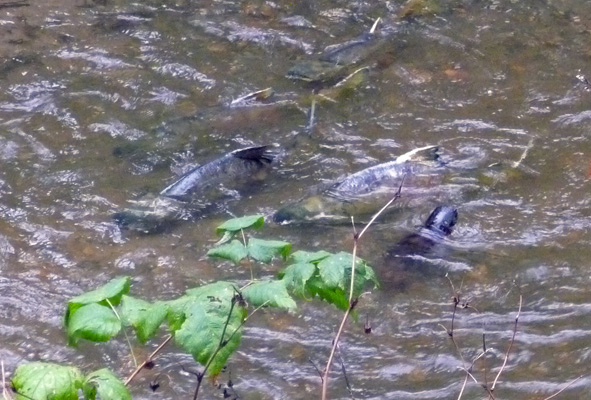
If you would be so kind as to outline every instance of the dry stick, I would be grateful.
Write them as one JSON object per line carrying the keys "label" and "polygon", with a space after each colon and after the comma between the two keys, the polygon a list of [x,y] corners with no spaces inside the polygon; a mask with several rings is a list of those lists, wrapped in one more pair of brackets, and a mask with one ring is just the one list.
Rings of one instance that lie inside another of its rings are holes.
{"label": "dry stick", "polygon": [[493,392],[495,388],[497,382],[507,363],[509,354],[511,350],[514,343],[517,329],[518,321],[520,314],[522,306],[522,295],[520,294],[519,308],[515,320],[514,328],[512,338],[508,348],[501,368],[494,380],[493,384],[489,392]]}
{"label": "dry stick", "polygon": [[346,386],[350,394],[352,399],[355,400],[355,398],[348,379],[345,364],[340,350],[340,346],[337,347],[338,351],[337,354],[341,363],[341,364],[343,375],[345,379]]}
{"label": "dry stick", "polygon": [[[482,361],[484,372],[484,387],[487,392],[489,395],[489,399],[494,400],[495,398],[488,386],[487,368],[486,359],[484,356]],[[483,354],[488,352],[486,345],[485,333],[484,332],[482,336],[483,344]]]}
{"label": "dry stick", "polygon": [[[137,369],[137,360],[134,353],[133,348],[129,339],[129,337],[125,329],[123,329],[123,332],[130,350],[131,355],[134,363],[134,365]],[[120,316],[117,312],[113,305],[110,301],[109,299],[105,299],[114,313],[120,322],[123,323]]]}
{"label": "dry stick", "polygon": [[145,361],[136,368],[136,369],[129,377],[125,382],[126,387],[138,373],[149,363],[153,361],[153,359],[162,349],[173,337],[172,333],[165,339],[165,341],[157,347],[155,351],[151,353]]}
{"label": "dry stick", "polygon": [[542,400],[549,400],[557,396],[562,392],[575,383],[583,377],[583,374],[572,381],[567,385],[563,388],[554,394]]}
{"label": "dry stick", "polygon": [[1,368],[2,381],[3,395],[3,400],[9,400],[13,398],[8,394],[7,390],[5,375],[4,363],[3,360],[0,360]]}
{"label": "dry stick", "polygon": [[329,358],[326,365],[322,379],[322,394],[321,399],[326,400],[328,383],[328,377],[336,349],[345,324],[351,311],[354,309],[357,303],[357,299],[353,299],[353,295],[355,271],[357,246],[359,240],[379,215],[380,215],[396,200],[401,197],[401,191],[406,175],[403,175],[401,182],[397,191],[391,199],[371,218],[369,222],[359,234],[354,234],[354,244],[352,257],[351,280],[349,295],[349,305],[343,317],[336,335],[334,339]]}

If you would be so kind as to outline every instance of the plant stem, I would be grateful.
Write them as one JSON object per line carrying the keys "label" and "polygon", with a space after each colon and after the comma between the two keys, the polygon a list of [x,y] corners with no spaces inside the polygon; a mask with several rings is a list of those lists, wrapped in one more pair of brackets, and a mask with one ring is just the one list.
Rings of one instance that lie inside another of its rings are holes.
{"label": "plant stem", "polygon": [[502,366],[495,378],[492,386],[490,390],[492,393],[494,390],[497,382],[506,365],[508,360],[509,354],[515,341],[515,339],[517,328],[519,317],[521,312],[522,304],[522,295],[520,295],[519,307],[518,312],[516,316],[515,321],[512,338],[506,353],[505,356]]}
{"label": "plant stem", "polygon": [[349,294],[349,305],[343,317],[337,333],[333,341],[329,358],[326,365],[322,379],[322,394],[321,399],[326,400],[328,383],[328,377],[336,349],[345,324],[349,315],[353,310],[357,304],[357,299],[353,299],[356,259],[356,257],[358,242],[366,231],[373,223],[389,206],[401,196],[401,191],[406,175],[403,175],[397,191],[391,199],[371,218],[369,222],[362,230],[359,234],[354,233],[354,240],[351,273],[351,280]]}
{"label": "plant stem", "polygon": [[172,339],[173,335],[171,333],[165,340],[164,342],[157,347],[155,351],[151,353],[145,361],[137,367],[127,380],[125,382],[125,386],[127,386],[132,380],[148,363],[152,361],[154,357],[158,354],[167,343]]}

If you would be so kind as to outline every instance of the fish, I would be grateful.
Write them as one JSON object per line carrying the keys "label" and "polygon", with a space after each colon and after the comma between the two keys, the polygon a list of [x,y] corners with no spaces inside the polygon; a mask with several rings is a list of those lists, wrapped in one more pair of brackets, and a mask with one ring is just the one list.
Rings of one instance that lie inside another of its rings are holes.
{"label": "fish", "polygon": [[334,83],[350,72],[351,68],[367,62],[383,48],[386,41],[374,32],[380,19],[378,18],[369,32],[363,34],[346,42],[328,46],[324,50],[317,59],[303,61],[295,65],[287,71],[286,77],[293,80],[299,80],[311,83]]}
{"label": "fish", "polygon": [[250,178],[265,171],[269,165],[273,162],[274,156],[268,151],[267,146],[258,146],[256,147],[250,147],[233,151],[220,158],[203,165],[194,168],[184,174],[177,180],[162,190],[159,195],[178,199],[182,199],[199,189],[233,179],[242,179],[246,177]]}
{"label": "fish", "polygon": [[116,213],[113,217],[120,227],[144,233],[156,233],[164,231],[184,220],[190,220],[203,213],[206,208],[214,204],[214,200],[210,197],[210,190],[218,189],[221,184],[236,187],[242,183],[262,180],[270,170],[275,160],[275,155],[269,150],[268,146],[254,146],[233,151],[221,157],[190,170],[160,191],[158,195],[147,196],[138,200],[130,201],[130,206]]}
{"label": "fish", "polygon": [[412,150],[391,161],[376,165],[357,172],[329,184],[322,189],[316,194],[312,194],[298,201],[281,208],[274,214],[273,221],[282,224],[299,221],[349,221],[351,216],[356,217],[373,213],[386,203],[398,191],[404,178],[404,183],[401,189],[402,198],[393,204],[400,206],[411,206],[417,201],[421,201],[435,197],[440,194],[438,189],[446,189],[437,185],[442,179],[440,172],[443,166],[439,160],[438,145],[430,145]]}
{"label": "fish", "polygon": [[448,205],[439,205],[431,213],[424,223],[417,231],[407,235],[387,251],[385,258],[381,264],[379,275],[385,289],[404,291],[415,281],[426,278],[441,277],[456,265],[447,260],[446,252],[441,250],[447,237],[451,235],[458,220],[458,212],[455,207]]}

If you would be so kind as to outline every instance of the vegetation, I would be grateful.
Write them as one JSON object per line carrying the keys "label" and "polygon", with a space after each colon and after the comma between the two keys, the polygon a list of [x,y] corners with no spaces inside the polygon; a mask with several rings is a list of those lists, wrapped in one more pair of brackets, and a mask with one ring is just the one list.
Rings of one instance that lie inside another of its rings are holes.
{"label": "vegetation", "polygon": [[203,368],[198,374],[194,398],[198,397],[199,389],[204,376],[214,377],[220,373],[227,361],[239,347],[244,327],[250,315],[262,306],[292,311],[298,307],[294,298],[319,298],[347,312],[353,311],[351,295],[356,299],[368,284],[378,286],[373,269],[364,261],[344,252],[334,254],[326,251],[298,251],[291,253],[291,243],[278,240],[266,240],[248,236],[245,232],[264,226],[263,216],[256,215],[232,219],[219,226],[216,231],[223,238],[207,252],[210,257],[221,258],[237,263],[246,258],[266,264],[279,257],[287,264],[274,280],[253,280],[243,287],[234,282],[218,281],[187,290],[185,294],[175,299],[150,301],[130,296],[131,277],[118,277],[98,288],[71,299],[66,306],[64,321],[68,343],[74,346],[81,341],[104,342],[111,340],[127,329],[133,330],[139,343],[145,343],[154,338],[164,325],[170,334],[161,346],[124,382],[108,369],[100,369],[85,376],[76,366],[66,366],[45,362],[35,362],[19,365],[12,378],[12,385],[18,399],[44,399],[61,400],[78,399],[80,390],[85,399],[131,399],[127,386],[141,369],[171,340],[179,347],[191,355]]}

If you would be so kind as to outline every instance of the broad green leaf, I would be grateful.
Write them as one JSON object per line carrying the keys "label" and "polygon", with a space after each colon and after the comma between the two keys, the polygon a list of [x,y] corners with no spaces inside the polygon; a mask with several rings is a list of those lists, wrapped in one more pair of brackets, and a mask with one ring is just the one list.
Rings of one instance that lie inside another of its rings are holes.
{"label": "broad green leaf", "polygon": [[229,243],[225,244],[212,248],[206,254],[211,257],[215,257],[233,261],[234,263],[238,264],[240,261],[248,256],[248,252],[246,247],[238,240],[233,240]]}
{"label": "broad green leaf", "polygon": [[237,294],[237,289],[234,284],[222,281],[216,282],[188,290],[184,296],[165,303],[168,308],[167,320],[170,330],[173,332],[181,328],[186,318],[186,310],[194,304],[199,303],[207,305],[219,303],[223,303],[229,306],[233,297]]}
{"label": "broad green leaf", "polygon": [[346,293],[343,289],[336,287],[328,287],[319,276],[313,276],[306,284],[307,291],[309,291],[312,296],[316,296],[344,311],[349,307],[348,293]]}
{"label": "broad green leaf", "polygon": [[220,301],[222,300],[226,301],[230,301],[234,297],[237,292],[237,288],[236,285],[230,282],[222,281],[219,281],[193,288],[186,291],[186,296],[199,299],[208,300],[212,298],[216,298]]}
{"label": "broad green leaf", "polygon": [[275,256],[281,256],[285,261],[291,249],[291,244],[285,241],[269,240],[265,240],[254,238],[250,238],[248,244],[248,252],[251,257],[256,260],[265,263],[270,263]]}
{"label": "broad green leaf", "polygon": [[326,287],[331,288],[339,287],[344,290],[346,284],[345,279],[345,271],[348,267],[350,270],[352,261],[350,255],[346,253],[338,253],[328,257],[319,262],[318,267],[320,275]]}
{"label": "broad green leaf", "polygon": [[[320,276],[328,288],[338,287],[348,292],[350,287],[351,270],[353,257],[350,253],[340,252],[322,260],[318,265]],[[368,267],[365,261],[359,258],[356,258],[354,290],[354,298],[360,295],[368,280],[378,282],[372,269]]]}
{"label": "broad green leaf", "polygon": [[275,281],[257,282],[245,288],[242,293],[247,302],[256,307],[264,305],[292,310],[298,308],[295,302],[288,293],[286,287],[285,282],[281,280],[273,280]]}
{"label": "broad green leaf", "polygon": [[109,301],[114,306],[119,304],[122,295],[129,292],[130,284],[131,281],[129,277],[120,277],[112,280],[101,287],[83,294],[75,297],[68,302],[68,308],[65,317],[65,324],[67,325],[70,318],[76,310],[78,308],[84,305],[95,303],[100,303],[107,306]]}
{"label": "broad green leaf", "polygon": [[102,342],[107,341],[114,336],[118,334],[121,329],[121,322],[111,308],[96,303],[92,303],[78,308],[70,318],[67,324],[68,340],[70,345],[75,345],[80,338],[96,342]]}
{"label": "broad green leaf", "polygon": [[175,340],[178,345],[193,355],[194,359],[203,365],[207,364],[212,357],[214,357],[208,370],[208,374],[214,376],[219,374],[232,353],[238,348],[242,334],[242,323],[244,316],[242,308],[237,304],[232,308],[230,301],[218,301],[219,299],[214,298],[205,303],[196,299],[188,304],[185,313],[185,318],[180,329],[175,332]]}
{"label": "broad green leaf", "polygon": [[44,400],[78,400],[78,391],[82,386],[83,377],[80,371],[76,368],[52,363],[36,362],[26,364],[22,364],[17,368],[11,381],[13,386],[17,393],[16,399],[21,400],[27,399]]}
{"label": "broad green leaf", "polygon": [[154,336],[160,326],[166,318],[168,308],[164,302],[157,302],[152,304],[143,300],[128,296],[123,294],[119,311],[123,324],[127,326],[131,326],[135,328],[138,340],[143,343]]}
{"label": "broad green leaf", "polygon": [[261,228],[264,224],[264,217],[261,215],[252,215],[238,218],[231,219],[225,222],[216,228],[216,233],[221,234],[225,232],[236,232],[248,228],[253,228],[257,229]]}
{"label": "broad green leaf", "polygon": [[86,400],[93,400],[97,398],[101,400],[130,400],[132,399],[130,394],[124,383],[114,374],[109,369],[101,369],[88,375],[83,384],[83,392]]}
{"label": "broad green leaf", "polygon": [[280,275],[285,283],[286,288],[294,293],[296,296],[303,297],[307,297],[306,282],[317,272],[317,268],[314,264],[301,262],[299,263],[293,264],[287,267]]}
{"label": "broad green leaf", "polygon": [[311,263],[315,264],[329,256],[333,255],[332,254],[323,250],[315,252],[311,252],[299,250],[290,255],[289,261],[295,264],[302,263]]}

